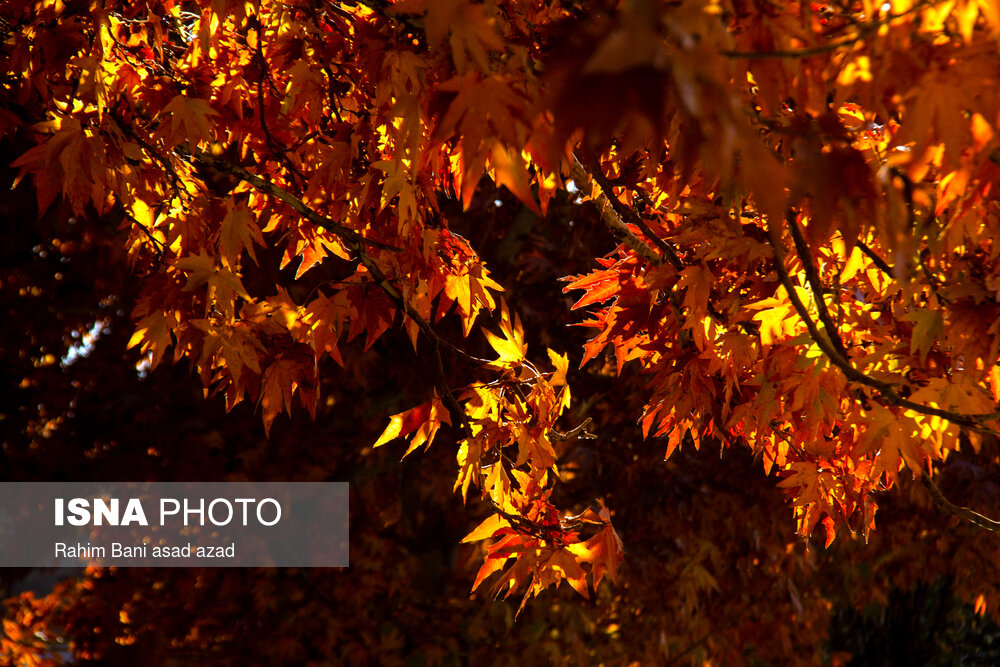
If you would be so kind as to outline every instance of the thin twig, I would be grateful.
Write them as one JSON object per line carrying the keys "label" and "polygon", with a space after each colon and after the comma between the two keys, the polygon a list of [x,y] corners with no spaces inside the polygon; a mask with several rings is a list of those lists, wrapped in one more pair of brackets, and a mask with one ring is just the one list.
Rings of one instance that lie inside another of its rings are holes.
{"label": "thin twig", "polygon": [[235,164],[223,159],[215,157],[207,153],[201,152],[194,156],[196,160],[213,167],[220,171],[232,174],[247,182],[256,189],[272,196],[282,201],[313,224],[335,234],[346,242],[369,246],[380,249],[395,252],[402,252],[399,248],[362,236],[356,232],[318,213],[289,192]]}
{"label": "thin twig", "polygon": [[125,135],[132,139],[163,168],[177,197],[180,198],[184,195],[188,194],[178,173],[167,157],[162,156],[150,143],[141,137],[133,126],[122,118],[116,111],[109,109],[108,114]]}
{"label": "thin twig", "polygon": [[549,435],[550,439],[561,441],[566,441],[576,437],[580,439],[596,439],[597,436],[587,430],[592,423],[592,418],[587,417],[582,423],[570,430],[564,433],[558,432],[554,430],[550,430]]}
{"label": "thin twig", "polygon": [[881,18],[858,26],[858,32],[854,35],[836,41],[809,47],[769,51],[765,52],[757,51],[722,50],[721,55],[731,58],[739,58],[752,60],[769,59],[792,59],[809,57],[826,54],[841,48],[853,45],[867,38],[892,21],[919,10],[928,4],[929,0],[921,0],[905,10],[897,14],[890,12]]}
{"label": "thin twig", "polygon": [[[267,82],[272,95],[277,97],[277,88],[272,78],[268,61],[264,53],[264,38],[268,26],[260,25],[254,57],[257,61],[260,72],[256,84],[259,115],[259,122],[267,144],[278,156],[279,160],[292,175],[300,186],[306,181],[303,174],[288,156],[288,149],[281,145],[271,133],[266,119],[267,115],[264,88],[264,82]],[[258,2],[257,9],[258,18],[261,14],[260,2]]]}
{"label": "thin twig", "polygon": [[442,394],[442,400],[448,408],[450,412],[456,416],[467,438],[471,440],[475,436],[467,414],[455,397],[453,391],[447,381],[445,374],[443,361],[440,350],[440,346],[436,338],[434,341],[434,348],[437,365],[436,369],[438,374],[438,386],[439,390]]}
{"label": "thin twig", "polygon": [[140,222],[124,208],[124,204],[117,195],[115,197],[123,209],[125,217],[134,225],[140,229],[143,233],[152,243],[156,252],[156,258],[153,271],[157,269],[162,262],[165,256],[167,248],[165,244],[154,236],[147,226]]}
{"label": "thin twig", "polygon": [[962,518],[980,527],[993,532],[1000,532],[1000,521],[993,520],[969,508],[956,505],[947,499],[936,485],[929,474],[921,474],[921,483],[926,488],[935,504],[941,509],[946,512]]}

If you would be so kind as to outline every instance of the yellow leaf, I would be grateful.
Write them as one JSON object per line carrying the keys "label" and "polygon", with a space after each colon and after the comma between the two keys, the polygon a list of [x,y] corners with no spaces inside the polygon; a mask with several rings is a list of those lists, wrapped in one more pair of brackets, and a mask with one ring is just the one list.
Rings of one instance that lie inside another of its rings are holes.
{"label": "yellow leaf", "polygon": [[841,282],[845,283],[853,278],[864,266],[864,256],[860,249],[856,247],[854,247],[845,265],[840,278]]}
{"label": "yellow leaf", "polygon": [[494,536],[496,532],[504,528],[510,528],[509,522],[498,514],[493,514],[483,521],[472,531],[462,539],[461,543],[469,543],[489,538]]}
{"label": "yellow leaf", "polygon": [[501,320],[500,327],[503,338],[484,330],[487,340],[499,356],[495,362],[507,368],[512,368],[522,363],[525,357],[526,347],[523,340],[523,331],[519,316],[515,314],[513,324],[510,318],[510,313],[506,303],[501,300]]}
{"label": "yellow leaf", "polygon": [[556,370],[549,382],[553,387],[564,386],[567,384],[567,375],[569,364],[568,355],[560,355],[551,349],[547,349],[547,353],[551,362]]}
{"label": "yellow leaf", "polygon": [[518,151],[513,149],[509,150],[497,143],[492,152],[490,161],[494,171],[496,184],[505,186],[522,202],[538,215],[541,215],[541,211],[532,191],[528,172],[523,157]]}
{"label": "yellow leaf", "polygon": [[792,310],[792,305],[780,302],[775,299],[768,299],[751,305],[750,308],[764,308],[753,316],[754,320],[761,322],[760,330],[761,343],[766,346],[772,344],[776,338],[784,338],[787,328],[786,321]]}
{"label": "yellow leaf", "polygon": [[151,354],[150,369],[155,369],[163,356],[166,349],[172,342],[169,326],[165,314],[158,309],[152,312],[137,323],[137,327],[127,345],[129,349],[141,343],[140,351],[144,354]]}

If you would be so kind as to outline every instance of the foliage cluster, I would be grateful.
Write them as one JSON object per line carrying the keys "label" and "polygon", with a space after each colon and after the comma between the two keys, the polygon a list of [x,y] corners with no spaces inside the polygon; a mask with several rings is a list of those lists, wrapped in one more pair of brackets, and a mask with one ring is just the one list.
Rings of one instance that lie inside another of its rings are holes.
{"label": "foliage cluster", "polygon": [[[1000,609],[996,530],[1000,368],[1000,218],[994,190],[1000,181],[1000,5],[982,0],[801,3],[696,0],[613,2],[406,0],[402,2],[13,0],[0,7],[0,137],[6,178],[3,292],[4,470],[7,479],[346,479],[352,482],[352,569],[345,573],[281,572],[242,573],[91,571],[44,596],[11,597],[0,654],[51,661],[60,645],[81,659],[383,663],[406,659],[445,664],[476,655],[582,661],[842,661],[822,648],[833,609],[886,603],[888,592],[941,576],[978,615]],[[515,607],[467,602],[469,586]],[[563,583],[594,606],[554,592]]]}

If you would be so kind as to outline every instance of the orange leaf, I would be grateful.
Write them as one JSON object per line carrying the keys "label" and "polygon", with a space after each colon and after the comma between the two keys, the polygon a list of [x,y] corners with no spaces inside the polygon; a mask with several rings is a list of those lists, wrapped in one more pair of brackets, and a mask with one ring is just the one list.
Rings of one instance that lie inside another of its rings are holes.
{"label": "orange leaf", "polygon": [[256,259],[253,247],[255,243],[261,246],[265,245],[264,238],[249,209],[243,204],[234,206],[230,204],[227,208],[227,213],[222,222],[219,244],[222,259],[232,267],[238,266],[241,253],[245,249],[256,264]]}
{"label": "orange leaf", "polygon": [[617,586],[618,582],[618,572],[624,553],[622,541],[609,523],[598,533],[585,542],[569,545],[566,549],[585,562],[591,563],[595,589],[606,573]]}
{"label": "orange leaf", "polygon": [[451,424],[450,414],[435,391],[434,398],[428,402],[406,411],[392,416],[388,425],[373,446],[379,447],[399,437],[405,436],[416,431],[408,448],[404,454],[404,458],[418,447],[425,443],[429,447],[442,424]]}
{"label": "orange leaf", "polygon": [[215,140],[215,133],[210,117],[220,115],[203,99],[189,97],[185,95],[176,95],[162,110],[159,115],[160,125],[155,134],[157,138],[164,140],[166,144],[172,147],[188,141],[192,147]]}
{"label": "orange leaf", "polygon": [[498,514],[494,514],[488,517],[467,535],[462,539],[462,543],[468,543],[478,541],[492,537],[499,531],[505,528],[510,528],[509,522]]}

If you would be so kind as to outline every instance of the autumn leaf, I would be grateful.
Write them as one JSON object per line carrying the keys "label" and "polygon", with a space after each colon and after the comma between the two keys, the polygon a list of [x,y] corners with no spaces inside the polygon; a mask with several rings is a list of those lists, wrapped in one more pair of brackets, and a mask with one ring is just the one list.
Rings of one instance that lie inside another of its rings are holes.
{"label": "autumn leaf", "polygon": [[195,147],[215,140],[214,128],[210,117],[220,115],[203,99],[177,95],[159,112],[160,125],[155,135],[171,147],[186,142]]}
{"label": "autumn leaf", "polygon": [[[9,73],[0,89],[0,136],[12,182],[5,199],[3,377],[11,378],[1,419],[21,438],[9,448],[10,477],[201,475],[229,479],[351,479],[358,528],[350,547],[361,574],[348,580],[244,577],[230,570],[150,579],[92,569],[52,591],[8,598],[0,662],[95,661],[156,654],[173,663],[204,655],[239,664],[454,662],[572,660],[583,664],[844,662],[834,610],[890,604],[889,587],[936,576],[977,612],[1000,610],[1000,583],[983,564],[1000,558],[986,538],[954,527],[961,520],[990,531],[996,451],[1000,337],[999,11],[995,2],[787,3],[537,3],[463,0],[344,3],[74,3],[45,0],[0,5],[1,52]],[[561,630],[539,642],[519,620],[497,639],[472,600],[433,601],[451,567],[476,572],[473,590],[536,606],[536,619]],[[406,439],[403,456],[437,441],[436,453],[387,475],[373,449]],[[451,552],[463,510],[489,514],[454,559],[428,556]],[[586,606],[545,594],[565,582],[584,598],[607,577],[614,583]],[[876,523],[877,499],[894,510],[880,515],[892,538],[867,540]],[[188,623],[149,611],[184,607],[198,599]],[[802,547],[823,527],[829,558]],[[607,508],[572,514],[600,496],[615,504],[615,525]],[[215,626],[240,628],[249,608],[255,633],[214,633]],[[941,478],[944,500],[912,483]],[[251,423],[237,406],[245,399],[260,409]],[[749,461],[768,475],[739,475]],[[135,419],[106,419],[122,407]],[[568,371],[579,344],[581,369]],[[272,429],[283,411],[290,429]]]}
{"label": "autumn leaf", "polygon": [[493,363],[505,368],[513,368],[520,364],[525,358],[526,348],[523,338],[522,327],[519,316],[515,313],[512,322],[510,312],[505,302],[501,301],[501,306],[500,310],[501,318],[499,325],[503,337],[498,336],[484,329],[487,340],[499,356]]}
{"label": "autumn leaf", "polygon": [[575,290],[582,290],[586,293],[575,302],[571,308],[576,309],[603,302],[615,297],[620,291],[618,271],[611,269],[603,271],[596,271],[576,278],[563,288],[564,292]]}
{"label": "autumn leaf", "polygon": [[595,590],[606,575],[616,584],[618,583],[619,570],[624,556],[624,548],[621,540],[610,524],[610,517],[606,509],[602,509],[600,516],[606,523],[605,527],[587,541],[567,546],[567,551],[577,556],[580,560],[591,564]]}
{"label": "autumn leaf", "polygon": [[270,365],[264,373],[259,401],[265,430],[268,434],[275,418],[282,410],[291,417],[292,397],[297,388],[304,391],[309,381],[306,371],[301,362],[291,359],[279,359]]}
{"label": "autumn leaf", "polygon": [[170,324],[164,312],[156,309],[138,321],[135,330],[126,347],[130,349],[138,345],[142,354],[150,356],[150,369],[156,368],[172,342]]}
{"label": "autumn leaf", "polygon": [[407,436],[413,433],[412,438],[403,458],[420,446],[426,443],[427,448],[431,445],[441,425],[446,424],[451,425],[451,417],[440,398],[436,394],[431,401],[391,417],[390,422],[373,446],[379,447],[397,438]]}
{"label": "autumn leaf", "polygon": [[935,341],[941,334],[943,327],[943,320],[941,312],[937,310],[921,311],[907,313],[900,319],[915,323],[910,340],[910,351],[919,353],[921,364],[925,362],[928,354]]}
{"label": "autumn leaf", "polygon": [[222,259],[231,267],[238,266],[241,254],[245,249],[255,262],[257,261],[254,251],[254,244],[264,246],[265,242],[260,230],[253,218],[252,213],[243,205],[230,206],[222,222],[219,242]]}

